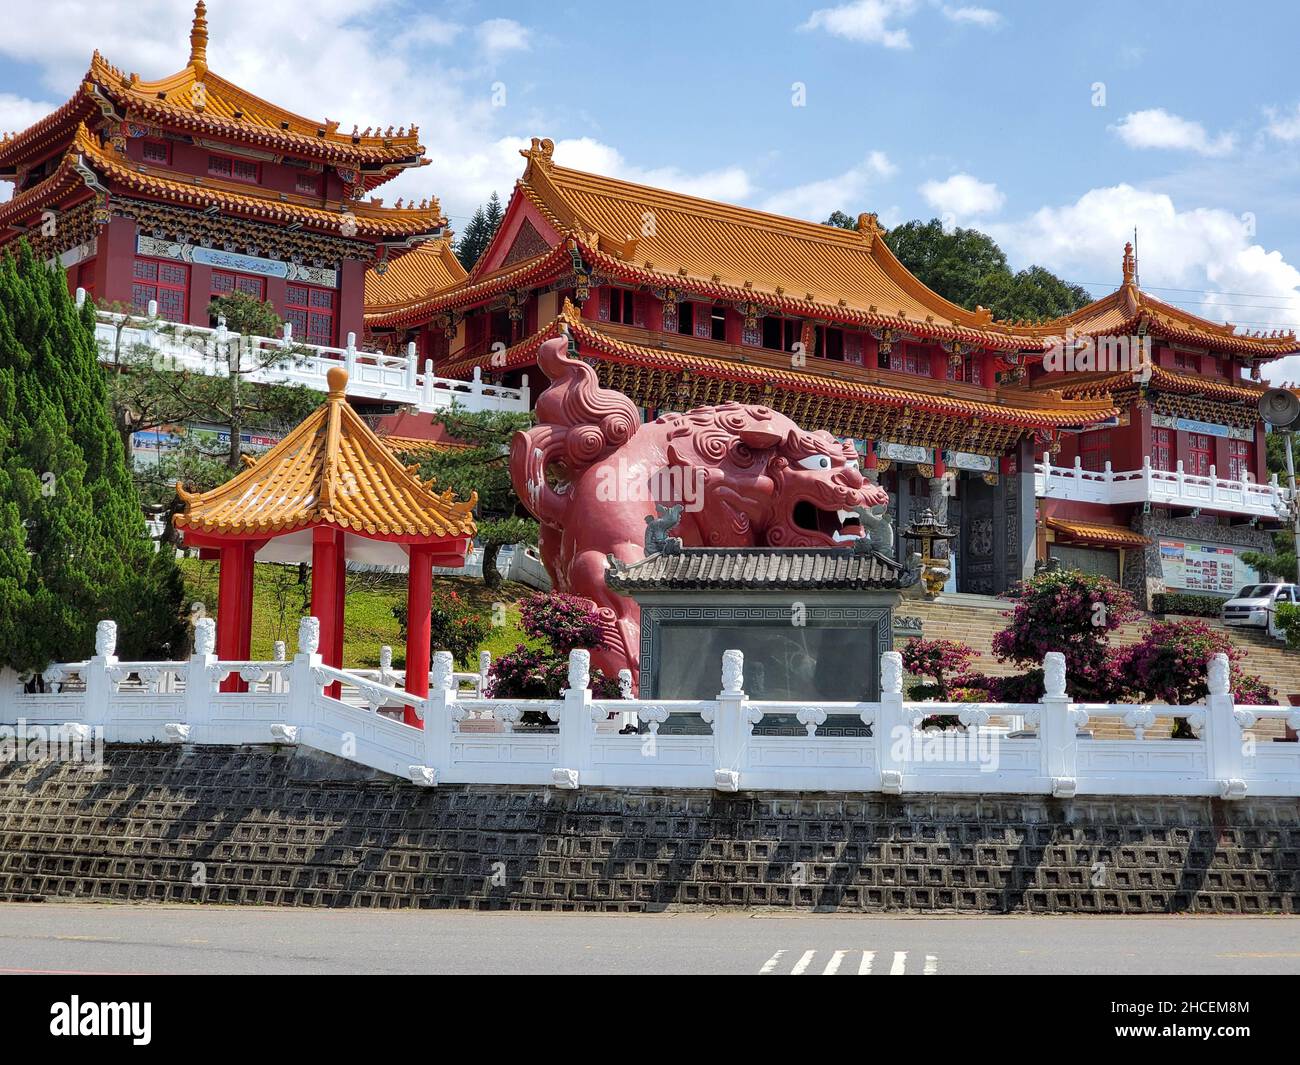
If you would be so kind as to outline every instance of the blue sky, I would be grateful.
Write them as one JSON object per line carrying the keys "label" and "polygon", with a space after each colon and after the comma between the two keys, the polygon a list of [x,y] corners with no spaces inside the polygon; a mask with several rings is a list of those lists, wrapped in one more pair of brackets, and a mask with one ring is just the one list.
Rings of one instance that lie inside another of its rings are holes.
{"label": "blue sky", "polygon": [[[775,0],[578,4],[319,0],[309,5],[262,0],[211,0],[209,60],[214,70],[285,106],[352,125],[419,123],[433,165],[386,186],[385,197],[438,195],[456,227],[494,187],[505,197],[523,164],[515,152],[531,135],[553,137],[562,163],[818,220],[833,209],[877,211],[886,224],[932,215],[992,232],[1018,266],[1040,263],[1100,294],[1118,282],[1121,245],[1136,224],[1143,286],[1212,318],[1256,326],[1300,325],[1300,81],[1295,75],[1294,43],[1300,36],[1300,6],[1293,3],[1034,2],[1007,0]],[[184,65],[192,3],[152,0],[49,0],[0,30],[0,129],[20,128],[68,98],[96,46],[119,67],[157,78]]]}

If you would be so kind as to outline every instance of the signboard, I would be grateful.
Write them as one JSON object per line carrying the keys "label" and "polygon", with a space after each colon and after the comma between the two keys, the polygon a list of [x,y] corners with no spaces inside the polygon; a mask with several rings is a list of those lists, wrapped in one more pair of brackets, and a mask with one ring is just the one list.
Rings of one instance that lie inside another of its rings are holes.
{"label": "signboard", "polygon": [[1168,588],[1198,592],[1221,593],[1234,593],[1244,585],[1258,582],[1260,578],[1256,571],[1245,564],[1240,557],[1245,548],[1185,540],[1161,538],[1159,542],[1162,578]]}
{"label": "signboard", "polygon": [[338,270],[321,268],[160,239],[141,234],[137,236],[137,252],[142,255],[195,263],[256,276],[278,278],[331,288],[338,288]]}
{"label": "signboard", "polygon": [[1158,427],[1199,433],[1212,436],[1253,442],[1255,436],[1253,428],[1246,428],[1222,425],[1167,415],[1153,414],[1151,420],[1153,426]]}

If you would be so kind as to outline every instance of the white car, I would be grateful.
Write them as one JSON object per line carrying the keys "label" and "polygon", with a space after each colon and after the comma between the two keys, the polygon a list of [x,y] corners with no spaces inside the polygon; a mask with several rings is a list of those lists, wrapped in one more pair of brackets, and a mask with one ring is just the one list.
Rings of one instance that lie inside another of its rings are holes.
{"label": "white car", "polygon": [[1221,619],[1224,625],[1269,628],[1278,603],[1294,604],[1299,600],[1297,585],[1277,583],[1248,585],[1242,588],[1235,597],[1225,602],[1221,609]]}

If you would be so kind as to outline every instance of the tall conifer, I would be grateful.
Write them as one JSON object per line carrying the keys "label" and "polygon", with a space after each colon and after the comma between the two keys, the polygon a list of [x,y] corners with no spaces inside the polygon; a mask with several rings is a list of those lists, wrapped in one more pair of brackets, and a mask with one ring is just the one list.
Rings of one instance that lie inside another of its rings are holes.
{"label": "tall conifer", "polygon": [[63,273],[38,262],[24,241],[15,253],[0,255],[0,664],[24,671],[43,669],[52,660],[76,660],[92,653],[96,621],[112,617],[119,625],[119,654],[127,658],[182,652],[181,580],[171,551],[156,552],[145,532],[142,512],[108,403],[106,385],[97,358],[93,309],[88,302],[79,312],[68,293]]}

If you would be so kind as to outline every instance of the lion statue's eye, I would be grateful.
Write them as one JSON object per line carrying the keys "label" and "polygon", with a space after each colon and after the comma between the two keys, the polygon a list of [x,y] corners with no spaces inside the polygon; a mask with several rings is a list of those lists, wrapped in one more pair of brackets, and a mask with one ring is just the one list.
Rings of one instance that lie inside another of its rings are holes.
{"label": "lion statue's eye", "polygon": [[825,455],[811,455],[799,460],[798,464],[803,468],[811,470],[829,470],[831,467],[831,459]]}
{"label": "lion statue's eye", "polygon": [[850,468],[856,471],[860,470],[859,469],[859,462],[856,458],[852,460],[848,460],[845,464],[846,468]]}

